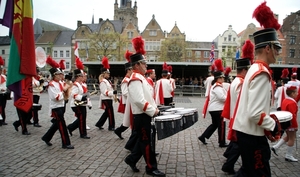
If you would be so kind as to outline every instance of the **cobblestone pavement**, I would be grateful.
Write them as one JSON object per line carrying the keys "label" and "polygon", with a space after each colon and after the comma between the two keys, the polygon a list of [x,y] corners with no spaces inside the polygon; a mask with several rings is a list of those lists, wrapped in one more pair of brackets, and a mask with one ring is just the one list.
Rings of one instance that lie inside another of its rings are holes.
{"label": "cobblestone pavement", "polygon": [[[17,119],[16,110],[13,105],[12,101],[8,101],[6,111],[8,125],[0,127],[0,176],[19,176],[17,177],[28,176],[40,177],[49,176],[58,176],[62,177],[73,176],[89,176],[94,177],[116,176],[133,177],[148,176],[145,172],[145,166],[144,159],[140,160],[137,166],[141,171],[138,173],[133,173],[129,166],[124,163],[124,158],[130,153],[123,148],[130,134],[130,130],[126,130],[123,134],[124,140],[120,140],[113,132],[107,130],[107,121],[104,126],[105,130],[100,130],[94,126],[96,122],[102,114],[103,110],[98,109],[98,96],[92,97],[93,108],[88,111],[88,115],[87,124],[92,128],[87,132],[91,139],[81,139],[79,136],[79,131],[75,130],[70,138],[71,142],[76,148],[72,150],[62,149],[60,135],[57,131],[52,140],[53,146],[48,146],[40,139],[51,125],[48,113],[48,97],[47,93],[43,93],[40,98],[40,102],[43,106],[39,113],[41,128],[38,128],[28,125],[28,129],[31,135],[27,136],[15,131],[12,123]],[[199,121],[189,128],[163,140],[157,140],[156,151],[160,153],[157,157],[159,169],[171,177],[198,176],[220,177],[224,176],[228,176],[221,171],[221,167],[225,160],[223,156],[224,148],[219,148],[217,141],[217,132],[209,139],[207,145],[203,145],[197,138],[211,122],[210,116],[203,120],[199,115]],[[300,176],[300,163],[292,163],[284,161],[285,150],[284,146],[278,151],[279,156],[272,155],[270,160],[272,176],[287,176],[291,177]],[[197,108],[200,116],[204,101],[203,97],[177,97],[176,107],[193,108]],[[68,106],[65,116],[67,124],[71,123],[74,119],[74,114]],[[116,122],[116,126],[120,125],[122,121],[122,115],[116,112],[118,104],[116,102],[114,106]],[[241,161],[239,159],[235,166],[235,170],[239,169]],[[300,158],[300,154],[294,156]],[[300,138],[297,136],[298,142]]]}

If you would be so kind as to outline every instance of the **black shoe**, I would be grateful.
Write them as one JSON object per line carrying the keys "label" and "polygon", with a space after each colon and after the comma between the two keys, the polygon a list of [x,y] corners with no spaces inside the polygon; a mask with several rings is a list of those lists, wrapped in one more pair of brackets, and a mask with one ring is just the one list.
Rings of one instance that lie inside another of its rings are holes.
{"label": "black shoe", "polygon": [[72,132],[67,126],[68,131],[70,135],[71,136],[72,136]]}
{"label": "black shoe", "polygon": [[278,155],[275,148],[272,147],[271,149],[276,156],[278,156]]}
{"label": "black shoe", "polygon": [[114,131],[116,129],[114,128],[108,128],[109,131]]}
{"label": "black shoe", "polygon": [[74,146],[70,145],[63,145],[62,148],[65,149],[74,149]]}
{"label": "black shoe", "polygon": [[114,132],[120,139],[124,139],[121,134],[122,133],[116,130],[118,129],[114,130]]}
{"label": "black shoe", "polygon": [[155,153],[155,156],[158,156],[159,154],[160,153]]}
{"label": "black shoe", "polygon": [[204,137],[199,136],[198,138],[205,146],[207,143]]}
{"label": "black shoe", "polygon": [[126,164],[130,166],[133,172],[139,172],[140,170],[135,166],[137,165],[131,162],[130,161],[128,158],[124,158],[126,159],[124,160]]}
{"label": "black shoe", "polygon": [[34,124],[30,121],[28,121],[27,124],[31,125]]}
{"label": "black shoe", "polygon": [[104,129],[102,126],[94,125],[97,127],[101,130]]}
{"label": "black shoe", "polygon": [[219,144],[220,149],[221,148],[226,147],[228,147],[228,144],[224,143],[226,144]]}
{"label": "black shoe", "polygon": [[224,168],[222,168],[222,171],[228,174],[228,175],[232,175],[236,174],[236,171],[233,169],[229,170]]}
{"label": "black shoe", "polygon": [[18,127],[14,121],[13,125],[16,131],[18,131]]}
{"label": "black shoe", "polygon": [[52,146],[52,142],[51,144],[50,142],[45,140],[42,138],[41,138],[48,146]]}
{"label": "black shoe", "polygon": [[24,135],[30,135],[32,133],[26,132],[21,133]]}
{"label": "black shoe", "polygon": [[3,122],[2,125],[9,125],[5,122]]}
{"label": "black shoe", "polygon": [[153,170],[155,171],[147,171],[145,172],[149,175],[155,176],[159,176],[163,177],[166,175],[164,173],[158,170]]}
{"label": "black shoe", "polygon": [[85,135],[86,136],[80,136],[80,138],[85,139],[90,139],[90,137],[89,137]]}
{"label": "black shoe", "polygon": [[32,125],[35,127],[43,127],[37,123],[37,124]]}

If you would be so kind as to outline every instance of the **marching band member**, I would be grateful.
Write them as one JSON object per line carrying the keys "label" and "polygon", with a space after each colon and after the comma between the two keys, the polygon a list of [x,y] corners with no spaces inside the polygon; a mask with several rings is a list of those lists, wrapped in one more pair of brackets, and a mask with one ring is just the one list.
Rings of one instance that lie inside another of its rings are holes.
{"label": "marching band member", "polygon": [[172,97],[171,98],[171,103],[173,103],[173,99],[175,95],[175,92],[174,92],[176,88],[175,78],[174,80],[172,77],[172,67],[170,64],[168,67],[168,79],[170,80],[173,91],[171,93]]}
{"label": "marching band member", "polygon": [[[83,89],[88,91],[88,87],[86,81],[87,83],[87,73],[85,72],[84,71],[83,76],[82,87],[85,88]],[[92,103],[90,99],[91,98],[87,98],[87,104],[86,104],[89,109],[92,109]],[[86,129],[89,130],[90,130],[90,128],[86,123]]]}
{"label": "marching band member", "polygon": [[153,97],[155,100],[155,84],[156,76],[155,69],[148,69],[145,75],[148,82],[152,87],[151,89],[153,93]]}
{"label": "marching band member", "polygon": [[151,131],[152,131],[151,122],[153,117],[159,114],[159,111],[156,105],[149,87],[151,87],[147,81],[144,75],[147,70],[147,66],[146,61],[143,54],[145,54],[144,47],[144,42],[141,37],[137,37],[132,40],[133,41],[133,45],[136,51],[136,54],[131,55],[130,58],[132,64],[133,70],[128,86],[130,106],[131,106],[134,119],[134,128],[137,133],[138,138],[137,143],[134,148],[130,155],[125,158],[125,163],[129,165],[134,172],[139,172],[139,169],[137,169],[136,164],[143,154],[146,164],[146,174],[154,176],[164,176],[166,175],[157,169],[157,162],[153,145]]}
{"label": "marching band member", "polygon": [[226,147],[228,146],[225,141],[225,124],[221,115],[224,105],[226,98],[227,93],[225,89],[223,87],[224,77],[223,71],[224,69],[222,65],[222,59],[218,59],[214,61],[215,69],[213,76],[214,74],[214,79],[212,83],[212,86],[210,90],[209,101],[208,107],[207,108],[211,116],[212,120],[212,124],[204,131],[202,135],[197,138],[205,145],[207,144],[206,140],[204,138],[209,139],[216,129],[218,129],[218,139],[219,147]]}
{"label": "marching band member", "polygon": [[155,96],[156,96],[155,100],[157,105],[162,105],[169,106],[172,101],[172,94],[170,94],[174,91],[172,86],[170,80],[167,79],[168,75],[168,67],[166,63],[167,62],[164,62],[163,67],[162,74],[162,78],[160,79],[156,82],[155,91]]}
{"label": "marching band member", "polygon": [[254,56],[254,45],[250,40],[246,40],[246,41],[242,49],[243,58],[236,60],[236,63],[237,75],[230,85],[227,95],[223,110],[221,116],[227,119],[229,119],[229,125],[228,138],[226,139],[230,140],[230,142],[226,150],[223,155],[227,158],[225,163],[224,163],[222,167],[222,171],[226,172],[229,174],[235,174],[234,166],[240,155],[239,148],[237,143],[236,132],[232,129],[232,125],[233,121],[232,119],[234,115],[234,111],[238,97],[239,94],[244,80],[244,78],[248,70],[253,62]]}
{"label": "marching band member", "polygon": [[285,98],[286,96],[287,98],[286,91],[284,85],[285,84],[287,83],[289,79],[288,76],[289,72],[287,68],[286,68],[282,70],[282,74],[281,76],[282,80],[281,83],[282,81],[282,86],[281,86],[277,88],[275,93],[274,95],[274,99],[278,101],[276,101],[277,104],[276,105],[277,111],[280,111],[281,110],[281,106],[282,102]]}
{"label": "marching band member", "polygon": [[[118,111],[119,112],[124,114],[123,118],[123,122],[121,125],[121,126],[114,130],[114,132],[120,139],[124,139],[121,134],[130,126],[130,116],[127,115],[129,114],[124,112],[126,112],[126,106],[128,94],[128,85],[130,77],[132,73],[132,67],[130,62],[126,62],[128,63],[125,63],[125,70],[126,74],[121,83],[121,89],[122,95],[121,97],[119,106]],[[125,55],[127,55],[127,53],[133,55],[128,50]],[[128,58],[130,61],[130,58],[128,57],[126,57],[126,59]]]}
{"label": "marching band member", "polygon": [[278,40],[276,30],[280,29],[280,26],[275,18],[269,18],[274,16],[274,15],[270,8],[266,6],[266,2],[264,2],[254,10],[253,16],[265,29],[257,31],[253,34],[255,45],[255,50],[256,60],[249,69],[245,77],[235,109],[235,115],[233,118],[233,128],[236,132],[238,144],[241,152],[242,166],[239,171],[240,176],[244,176],[241,174],[246,174],[246,176],[261,176],[270,177],[271,173],[269,161],[270,160],[271,152],[267,138],[274,141],[278,133],[278,126],[276,121],[270,116],[270,112],[273,94],[272,85],[272,78],[270,74],[270,69],[269,65],[276,62],[276,57],[280,54],[281,46]]}
{"label": "marching band member", "polygon": [[3,69],[4,61],[0,55],[0,111],[2,119],[1,117],[0,120],[0,126],[5,125],[7,125],[6,121],[5,123],[6,118],[5,107],[6,107],[7,99],[6,95],[7,93],[6,80],[6,76],[3,74],[2,73]]}
{"label": "marching band member", "polygon": [[95,126],[99,128],[99,129],[103,129],[102,125],[103,126],[107,119],[108,118],[109,119],[109,123],[108,130],[110,131],[114,131],[115,127],[115,122],[113,106],[113,99],[116,98],[117,90],[114,90],[112,84],[110,80],[108,80],[110,77],[110,73],[109,69],[110,67],[108,62],[108,58],[104,57],[103,57],[102,61],[103,67],[101,70],[101,75],[99,76],[100,88],[100,92],[101,92],[99,101],[99,105],[100,109],[104,109],[105,110],[101,117],[99,119]]}
{"label": "marching band member", "polygon": [[52,68],[48,71],[51,73],[52,79],[49,84],[48,89],[49,98],[50,104],[49,103],[51,113],[51,117],[53,117],[52,121],[51,119],[52,124],[50,128],[46,133],[41,139],[49,146],[52,146],[51,140],[57,130],[59,130],[61,136],[62,142],[62,148],[67,149],[74,149],[74,146],[71,145],[70,139],[67,130],[66,123],[64,117],[64,92],[66,92],[70,86],[68,85],[63,86],[61,82],[61,71],[59,68],[59,64],[55,62],[52,58],[48,57],[46,61]]}
{"label": "marching band member", "polygon": [[82,86],[84,72],[83,69],[84,67],[82,63],[79,58],[76,58],[76,63],[77,69],[73,70],[74,74],[75,80],[72,87],[70,97],[70,106],[76,116],[76,120],[72,123],[67,126],[69,132],[72,137],[72,133],[75,129],[79,128],[80,138],[86,139],[90,139],[89,135],[88,137],[87,135],[86,124],[87,112],[86,108],[87,98],[87,88]]}
{"label": "marching band member", "polygon": [[[43,91],[43,87],[44,79],[42,78],[38,75],[40,69],[36,68],[37,76],[33,77],[32,78],[33,95],[33,103],[35,104],[39,104],[40,94]],[[41,127],[40,123],[39,125],[39,120],[38,113],[39,109],[38,109],[33,106],[32,113],[34,123],[33,124],[34,127]],[[27,120],[30,121],[30,120],[31,119]]]}
{"label": "marching band member", "polygon": [[296,132],[298,129],[297,115],[298,111],[298,106],[296,100],[298,93],[298,85],[294,83],[294,85],[290,84],[285,84],[286,89],[286,95],[287,95],[282,102],[281,106],[281,110],[283,111],[287,111],[291,113],[292,113],[292,118],[290,127],[289,127],[285,130],[286,134],[286,136],[278,141],[277,144],[272,147],[271,149],[277,156],[277,150],[284,144],[288,144],[285,160],[291,162],[296,162],[299,160],[293,157],[293,155],[294,145],[296,137]]}

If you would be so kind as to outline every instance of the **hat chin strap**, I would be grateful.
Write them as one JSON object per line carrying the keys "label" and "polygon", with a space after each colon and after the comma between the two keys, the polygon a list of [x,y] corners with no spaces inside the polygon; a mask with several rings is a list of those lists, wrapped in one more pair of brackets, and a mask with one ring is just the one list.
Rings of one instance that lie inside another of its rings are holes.
{"label": "hat chin strap", "polygon": [[277,61],[279,56],[276,57],[275,53],[274,44],[273,46],[271,42],[270,46],[271,46],[273,58],[275,59],[275,63],[274,61],[275,64],[276,62]]}

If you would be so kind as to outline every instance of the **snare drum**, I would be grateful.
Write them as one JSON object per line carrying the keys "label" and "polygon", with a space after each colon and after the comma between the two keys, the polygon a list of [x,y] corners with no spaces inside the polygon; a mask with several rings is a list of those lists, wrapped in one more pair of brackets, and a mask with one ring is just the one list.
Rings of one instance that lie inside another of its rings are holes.
{"label": "snare drum", "polygon": [[155,121],[157,132],[157,136],[159,141],[160,140],[166,138],[173,135],[177,133],[181,130],[181,120],[182,116],[180,115],[176,115],[172,114],[174,115],[166,115],[155,117]]}
{"label": "snare drum", "polygon": [[179,107],[177,108],[172,108],[165,110],[168,112],[177,112],[179,110],[185,109],[183,107]]}
{"label": "snare drum", "polygon": [[41,104],[37,104],[33,103],[32,108],[32,110],[41,110],[42,106]]}
{"label": "snare drum", "polygon": [[281,128],[284,130],[291,126],[290,122],[292,119],[292,114],[290,112],[286,111],[273,111],[275,112],[270,112],[270,114],[274,114],[277,118],[279,121],[281,125]]}
{"label": "snare drum", "polygon": [[[187,108],[183,110],[185,110],[190,111],[194,113],[194,116],[193,123],[196,123],[198,120],[198,112],[196,108]],[[179,111],[180,113],[180,110]]]}
{"label": "snare drum", "polygon": [[171,115],[176,113],[172,111],[167,112],[167,111],[159,113],[162,115]]}
{"label": "snare drum", "polygon": [[162,106],[157,106],[157,107],[160,111],[161,112],[165,111],[171,108],[171,106],[167,106],[161,105]]}
{"label": "snare drum", "polygon": [[194,124],[194,112],[191,110],[181,109],[183,110],[176,110],[178,111],[174,114],[181,115],[182,115],[182,120],[181,125],[183,131],[185,129],[188,128]]}

